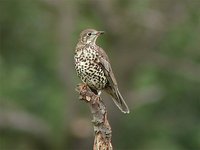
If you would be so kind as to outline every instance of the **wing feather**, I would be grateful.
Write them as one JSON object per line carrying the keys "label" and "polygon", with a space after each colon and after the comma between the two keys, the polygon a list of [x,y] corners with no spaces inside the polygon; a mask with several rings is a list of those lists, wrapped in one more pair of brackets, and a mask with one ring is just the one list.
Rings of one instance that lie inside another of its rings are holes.
{"label": "wing feather", "polygon": [[105,73],[110,84],[114,85],[112,86],[117,86],[117,82],[113,73],[108,57],[102,48],[98,47],[99,48],[98,51],[100,55],[99,58],[99,63],[102,67],[102,69],[104,70],[104,74]]}

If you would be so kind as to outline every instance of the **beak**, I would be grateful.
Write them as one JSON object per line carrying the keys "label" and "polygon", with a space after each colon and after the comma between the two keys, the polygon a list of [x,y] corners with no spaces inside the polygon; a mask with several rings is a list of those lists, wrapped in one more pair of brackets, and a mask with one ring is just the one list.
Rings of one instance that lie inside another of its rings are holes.
{"label": "beak", "polygon": [[103,31],[99,31],[95,34],[98,35],[100,35],[106,33]]}

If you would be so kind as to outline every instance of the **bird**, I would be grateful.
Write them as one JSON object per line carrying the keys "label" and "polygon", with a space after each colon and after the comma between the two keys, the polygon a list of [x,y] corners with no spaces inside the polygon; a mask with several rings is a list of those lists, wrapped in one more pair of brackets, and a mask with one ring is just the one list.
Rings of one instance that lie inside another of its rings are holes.
{"label": "bird", "polygon": [[75,50],[74,58],[75,64],[75,69],[78,76],[82,81],[84,83],[90,88],[92,92],[99,96],[100,96],[102,90],[109,94],[112,98],[112,99],[119,109],[124,113],[129,113],[129,109],[120,92],[119,91],[117,82],[111,67],[110,61],[105,51],[99,46],[96,43],[97,38],[101,35],[104,34],[104,31],[98,31],[94,29],[84,29],[80,34],[80,36],[77,44]]}

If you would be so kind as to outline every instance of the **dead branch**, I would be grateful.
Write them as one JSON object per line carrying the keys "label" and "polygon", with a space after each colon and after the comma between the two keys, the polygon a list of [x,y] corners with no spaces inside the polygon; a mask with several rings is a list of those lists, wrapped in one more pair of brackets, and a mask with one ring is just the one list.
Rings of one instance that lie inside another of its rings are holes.
{"label": "dead branch", "polygon": [[87,85],[83,84],[79,84],[76,90],[79,92],[79,99],[85,101],[89,106],[93,117],[92,124],[93,122],[95,136],[93,150],[113,150],[111,142],[111,127],[108,121],[107,117],[107,113],[106,108],[101,98],[93,93]]}

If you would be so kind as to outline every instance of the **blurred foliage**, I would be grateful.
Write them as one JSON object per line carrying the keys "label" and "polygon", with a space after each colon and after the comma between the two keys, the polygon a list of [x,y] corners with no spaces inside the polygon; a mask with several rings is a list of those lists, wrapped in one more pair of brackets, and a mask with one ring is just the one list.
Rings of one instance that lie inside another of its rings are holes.
{"label": "blurred foliage", "polygon": [[74,149],[78,150],[91,149],[93,140],[93,130],[90,121],[88,108],[79,101],[74,89],[79,81],[75,74],[73,63],[73,52],[81,30],[88,28],[93,28],[107,31],[105,35],[97,41],[105,49],[109,56],[121,90],[131,110],[130,115],[124,115],[120,113],[106,95],[105,99],[113,132],[113,145],[115,150],[195,150],[200,149],[200,52],[200,2],[193,0],[170,0],[166,1],[152,0],[109,0],[88,0],[84,1],[62,0],[0,0],[0,7],[0,133],[0,150],[41,150],[50,149],[55,150]]}

